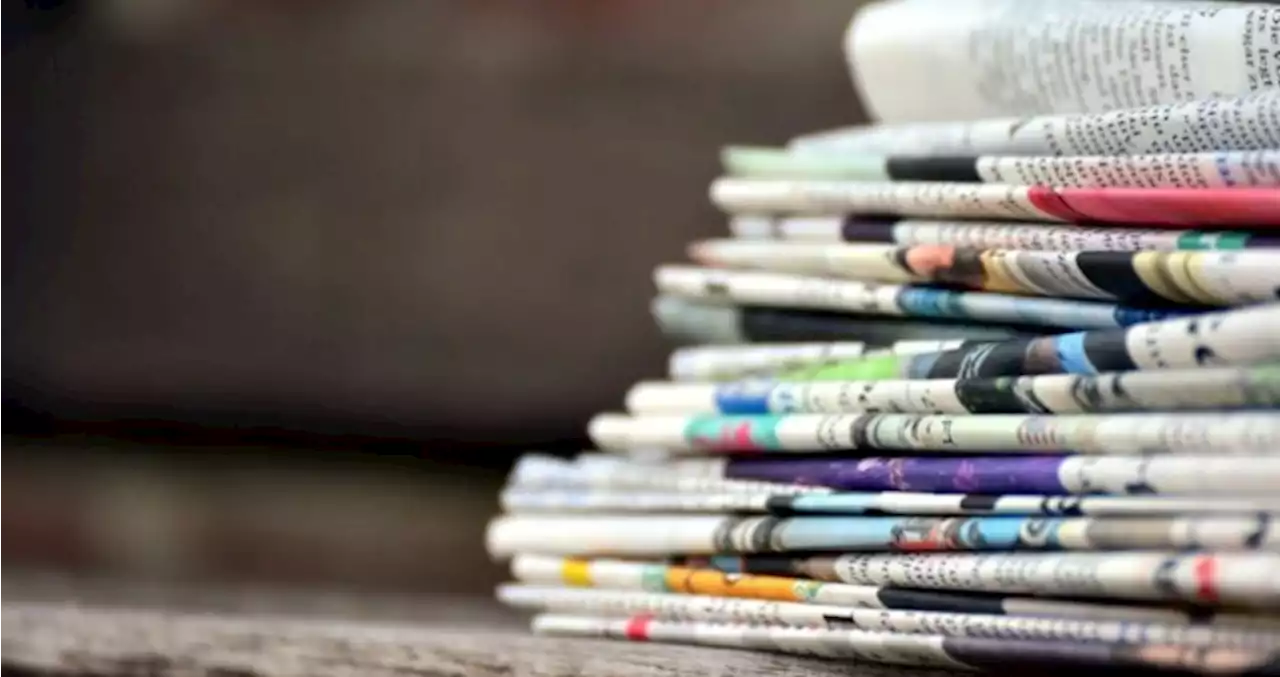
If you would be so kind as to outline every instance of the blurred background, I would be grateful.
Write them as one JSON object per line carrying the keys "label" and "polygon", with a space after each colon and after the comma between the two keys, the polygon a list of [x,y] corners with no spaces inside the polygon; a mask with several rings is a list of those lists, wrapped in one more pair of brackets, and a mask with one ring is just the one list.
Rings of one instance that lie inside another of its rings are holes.
{"label": "blurred background", "polygon": [[486,593],[503,574],[484,554],[482,534],[508,464],[526,448],[571,453],[586,446],[582,428],[592,412],[620,408],[623,390],[639,378],[661,374],[669,348],[648,317],[653,265],[682,258],[686,241],[724,233],[725,223],[705,198],[721,145],[732,142],[778,144],[796,133],[862,121],[841,55],[841,35],[857,2],[820,0],[797,6],[763,0],[653,3],[638,0],[367,2],[352,0],[31,0],[4,4],[3,398],[7,473],[2,477],[4,570],[60,571],[157,581],[271,584],[381,591]]}

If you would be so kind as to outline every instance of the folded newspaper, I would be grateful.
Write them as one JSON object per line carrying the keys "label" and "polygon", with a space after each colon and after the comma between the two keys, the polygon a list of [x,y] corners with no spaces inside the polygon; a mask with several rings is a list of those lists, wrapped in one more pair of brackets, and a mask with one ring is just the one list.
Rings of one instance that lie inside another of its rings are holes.
{"label": "folded newspaper", "polygon": [[496,591],[500,602],[534,613],[533,632],[815,655],[838,660],[998,672],[1025,665],[1225,676],[1280,672],[1280,314],[1280,6],[1248,3],[1079,0],[884,0],[868,4],[850,21],[844,45],[853,81],[875,124],[800,134],[784,146],[728,145],[709,195],[729,219],[725,238],[689,243],[690,264],[658,264],[652,314],[675,343],[666,371],[621,393],[618,409],[583,421],[592,449],[570,459],[530,452],[515,463],[486,536],[491,554],[510,563],[512,580]]}

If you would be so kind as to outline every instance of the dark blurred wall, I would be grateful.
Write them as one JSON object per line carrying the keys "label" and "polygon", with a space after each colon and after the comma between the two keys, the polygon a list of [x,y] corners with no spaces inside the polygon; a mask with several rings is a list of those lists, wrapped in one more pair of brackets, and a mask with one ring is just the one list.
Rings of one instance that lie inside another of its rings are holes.
{"label": "dark blurred wall", "polygon": [[661,370],[666,349],[647,313],[652,265],[681,258],[685,241],[724,232],[724,223],[704,197],[726,142],[780,143],[792,133],[856,121],[858,115],[839,47],[850,2],[552,2],[350,2],[81,2],[59,28],[6,39],[4,117],[4,396],[9,406],[75,420],[155,419],[482,442],[534,443],[574,436],[592,411],[618,406],[625,386]]}
{"label": "dark blurred wall", "polygon": [[648,317],[652,266],[682,258],[685,242],[726,230],[705,196],[725,142],[780,143],[792,134],[860,119],[839,49],[851,2],[430,2],[358,2],[354,0],[51,0],[5,5],[3,146],[5,491],[4,565],[163,579],[260,582],[485,593],[504,573],[483,553],[483,534],[505,466],[521,448],[578,449],[590,414],[619,406],[626,386],[661,372],[668,349]]}

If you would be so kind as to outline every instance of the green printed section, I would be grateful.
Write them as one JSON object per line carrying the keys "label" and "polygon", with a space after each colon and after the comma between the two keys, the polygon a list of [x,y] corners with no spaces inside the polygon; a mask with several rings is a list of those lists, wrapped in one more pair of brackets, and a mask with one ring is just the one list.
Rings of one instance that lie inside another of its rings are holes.
{"label": "green printed section", "polygon": [[792,591],[798,601],[813,603],[817,595],[822,588],[824,584],[820,582],[806,579],[797,579],[793,584]]}
{"label": "green printed section", "polygon": [[722,165],[728,174],[740,177],[884,181],[889,179],[885,169],[886,160],[883,156],[848,154],[792,153],[783,149],[758,147],[730,146],[721,150]]}
{"label": "green printed section", "polygon": [[781,372],[773,378],[777,381],[829,381],[888,380],[904,378],[903,373],[911,356],[886,355],[878,357],[863,358]]}
{"label": "green printed section", "polygon": [[786,417],[779,415],[729,416],[704,415],[691,417],[684,430],[684,437],[687,442],[699,448],[732,451],[768,450],[779,449],[781,445],[776,432],[777,426]]}
{"label": "green printed section", "polygon": [[1244,390],[1244,396],[1245,404],[1253,406],[1280,406],[1280,363],[1272,363],[1250,369],[1245,377]]}
{"label": "green printed section", "polygon": [[641,575],[641,584],[644,591],[663,593],[671,591],[666,582],[666,574],[668,567],[665,565],[645,565],[642,570]]}
{"label": "green printed section", "polygon": [[1214,232],[1188,231],[1177,238],[1177,246],[1178,250],[1236,250],[1245,249],[1251,237],[1250,233],[1240,232]]}

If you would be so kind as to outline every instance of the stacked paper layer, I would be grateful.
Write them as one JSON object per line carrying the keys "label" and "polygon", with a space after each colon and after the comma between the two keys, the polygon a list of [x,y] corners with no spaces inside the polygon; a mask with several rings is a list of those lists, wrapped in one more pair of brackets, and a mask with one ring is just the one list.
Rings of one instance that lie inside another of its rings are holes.
{"label": "stacked paper layer", "polygon": [[569,460],[530,452],[515,465],[486,538],[494,556],[510,560],[513,582],[499,587],[500,601],[536,612],[535,632],[779,651],[882,663],[978,670],[1030,664],[1223,674],[1274,673],[1280,665],[1280,173],[1280,7],[1250,4],[1011,0],[895,0],[871,4],[852,21],[845,44],[855,82],[880,124],[802,135],[783,147],[730,146],[710,198],[730,219],[726,238],[690,243],[691,264],[658,266],[653,314],[662,330],[679,342],[664,378],[638,383],[622,397],[626,411],[599,413],[586,426],[595,450]]}

